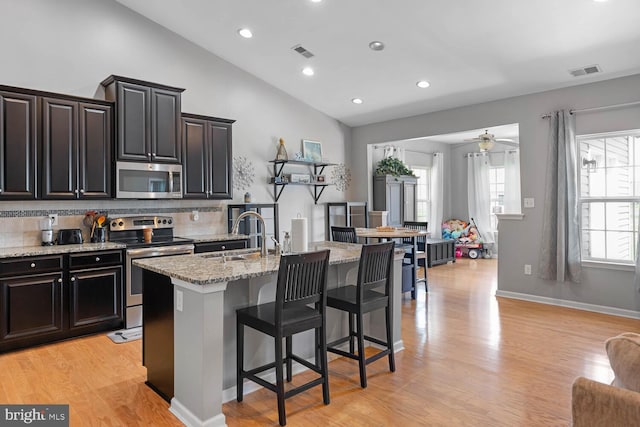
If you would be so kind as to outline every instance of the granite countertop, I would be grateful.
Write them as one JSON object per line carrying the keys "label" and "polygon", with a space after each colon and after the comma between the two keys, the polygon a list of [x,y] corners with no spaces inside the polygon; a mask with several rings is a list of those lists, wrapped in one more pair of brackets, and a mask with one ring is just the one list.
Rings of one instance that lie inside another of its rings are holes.
{"label": "granite countertop", "polygon": [[55,255],[60,254],[97,251],[121,249],[126,246],[122,244],[109,242],[103,243],[91,243],[64,245],[42,246],[7,247],[0,247],[0,258],[24,257],[29,256]]}
{"label": "granite countertop", "polygon": [[[280,255],[269,255],[264,258],[258,257],[253,259],[239,260],[227,260],[231,256],[252,252],[257,252],[255,248],[249,249],[221,252],[138,259],[134,260],[133,264],[164,275],[198,285],[204,285],[262,276],[279,271]],[[362,245],[334,242],[318,242],[309,244],[309,251],[315,251],[325,249],[330,249],[330,265],[354,262],[359,261]]]}
{"label": "granite countertop", "polygon": [[237,235],[225,233],[226,234],[210,234],[188,235],[180,235],[180,237],[190,239],[194,241],[194,243],[201,243],[222,241],[237,240],[245,240],[249,238],[249,235],[239,234]]}

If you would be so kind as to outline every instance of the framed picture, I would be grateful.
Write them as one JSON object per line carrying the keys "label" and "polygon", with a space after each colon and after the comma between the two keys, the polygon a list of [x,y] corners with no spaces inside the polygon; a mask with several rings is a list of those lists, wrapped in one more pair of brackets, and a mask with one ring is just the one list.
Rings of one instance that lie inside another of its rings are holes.
{"label": "framed picture", "polygon": [[322,162],[322,147],[320,142],[308,140],[302,140],[303,148],[304,159],[308,161],[315,162]]}

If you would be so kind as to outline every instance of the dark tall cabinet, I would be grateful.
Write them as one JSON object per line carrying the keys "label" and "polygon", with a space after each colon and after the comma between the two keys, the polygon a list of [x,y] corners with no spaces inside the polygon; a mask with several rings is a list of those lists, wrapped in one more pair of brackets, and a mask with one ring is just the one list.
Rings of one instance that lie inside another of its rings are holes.
{"label": "dark tall cabinet", "polygon": [[405,221],[415,221],[416,190],[417,178],[409,176],[400,176],[382,175],[373,177],[373,206],[375,211],[388,211],[387,223],[391,226],[402,226]]}
{"label": "dark tall cabinet", "polygon": [[18,93],[0,90],[0,199],[34,199],[36,195],[37,137],[37,99],[34,95]]}
{"label": "dark tall cabinet", "polygon": [[105,88],[105,98],[116,103],[117,160],[150,162],[181,163],[181,134],[180,130],[181,96],[183,89],[112,75],[101,83]]}
{"label": "dark tall cabinet", "polygon": [[184,113],[182,117],[184,195],[184,197],[195,199],[232,199],[232,125],[236,120],[225,119]]}
{"label": "dark tall cabinet", "polygon": [[112,194],[111,177],[111,165],[113,141],[112,134],[112,104],[104,102],[88,102],[62,98],[42,97],[42,171],[41,198],[46,199],[110,198]]}

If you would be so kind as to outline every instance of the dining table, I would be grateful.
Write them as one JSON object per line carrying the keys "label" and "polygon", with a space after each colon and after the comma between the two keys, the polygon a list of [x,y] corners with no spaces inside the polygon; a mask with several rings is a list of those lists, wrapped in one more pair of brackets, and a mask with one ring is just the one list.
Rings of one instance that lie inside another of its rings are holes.
{"label": "dining table", "polygon": [[[357,238],[364,238],[368,244],[373,239],[377,239],[380,241],[386,241],[396,239],[411,239],[409,246],[408,258],[410,259],[413,285],[411,293],[412,299],[416,298],[417,285],[418,281],[417,274],[417,249],[418,251],[417,243],[419,237],[429,238],[430,233],[426,231],[400,227],[386,227],[379,228],[355,228]],[[425,292],[427,288],[427,273],[425,264],[424,280],[425,282]]]}

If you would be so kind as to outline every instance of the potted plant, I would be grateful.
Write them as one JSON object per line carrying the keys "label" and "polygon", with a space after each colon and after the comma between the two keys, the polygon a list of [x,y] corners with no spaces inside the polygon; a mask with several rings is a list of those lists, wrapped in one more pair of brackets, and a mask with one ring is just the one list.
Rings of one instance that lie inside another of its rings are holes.
{"label": "potted plant", "polygon": [[394,157],[388,157],[379,161],[375,172],[377,176],[378,175],[406,176],[411,176],[415,177],[414,173],[404,164],[401,160]]}

